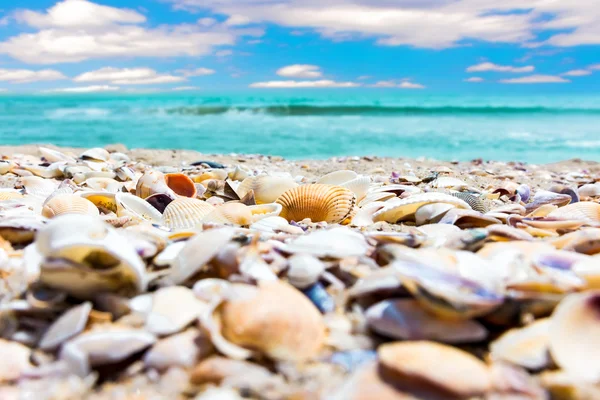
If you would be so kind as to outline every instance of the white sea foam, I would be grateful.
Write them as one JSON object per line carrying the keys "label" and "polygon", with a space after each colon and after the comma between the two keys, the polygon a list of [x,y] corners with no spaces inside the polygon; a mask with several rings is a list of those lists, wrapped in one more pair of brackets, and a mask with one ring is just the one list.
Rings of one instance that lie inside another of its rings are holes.
{"label": "white sea foam", "polygon": [[53,119],[61,119],[77,117],[98,118],[106,117],[111,114],[111,111],[107,109],[97,108],[57,108],[59,109],[49,110],[45,112],[46,117]]}

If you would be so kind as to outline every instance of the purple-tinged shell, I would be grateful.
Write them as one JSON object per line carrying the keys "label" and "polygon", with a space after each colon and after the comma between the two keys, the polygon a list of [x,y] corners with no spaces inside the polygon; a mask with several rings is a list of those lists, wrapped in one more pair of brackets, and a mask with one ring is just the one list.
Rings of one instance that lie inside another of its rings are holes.
{"label": "purple-tinged shell", "polygon": [[519,196],[521,201],[526,202],[529,200],[530,196],[530,189],[528,185],[523,184],[519,186],[516,191]]}

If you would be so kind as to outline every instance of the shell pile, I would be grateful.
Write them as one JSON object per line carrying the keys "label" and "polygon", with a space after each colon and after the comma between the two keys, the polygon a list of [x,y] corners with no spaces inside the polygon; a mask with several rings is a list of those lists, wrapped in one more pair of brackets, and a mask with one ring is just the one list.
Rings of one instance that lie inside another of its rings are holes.
{"label": "shell pile", "polygon": [[420,167],[404,164],[400,171],[377,169],[367,174],[339,168],[328,174],[293,175],[244,164],[221,165],[210,161],[186,165],[151,165],[124,154],[97,148],[78,154],[40,146],[36,154],[10,154],[0,164],[0,399],[338,399],[342,400],[461,399],[600,399],[600,174],[587,170],[560,171],[549,167],[477,162]]}

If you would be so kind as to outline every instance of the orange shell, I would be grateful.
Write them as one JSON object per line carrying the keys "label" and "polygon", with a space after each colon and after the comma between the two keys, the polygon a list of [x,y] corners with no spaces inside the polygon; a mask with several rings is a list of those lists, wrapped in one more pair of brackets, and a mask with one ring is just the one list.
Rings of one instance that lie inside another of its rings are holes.
{"label": "orange shell", "polygon": [[356,201],[356,197],[354,193],[348,189],[338,186],[322,184],[308,184],[291,189],[287,191],[277,199],[276,203],[282,205],[282,210],[280,216],[290,221],[300,221],[306,218],[310,218],[312,222],[341,223],[352,215],[354,211]]}
{"label": "orange shell", "polygon": [[185,174],[181,173],[170,173],[165,175],[165,180],[168,187],[172,190],[178,195],[186,197],[195,198],[197,194],[197,190],[193,180]]}

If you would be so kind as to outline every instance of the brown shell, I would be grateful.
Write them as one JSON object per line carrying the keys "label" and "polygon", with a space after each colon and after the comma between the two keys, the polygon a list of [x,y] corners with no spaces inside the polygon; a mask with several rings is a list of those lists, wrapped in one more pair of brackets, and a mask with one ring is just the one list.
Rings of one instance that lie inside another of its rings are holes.
{"label": "brown shell", "polygon": [[51,218],[59,215],[68,214],[79,214],[96,216],[100,215],[98,208],[90,201],[78,195],[66,194],[55,196],[45,204],[42,210],[42,214],[44,217]]}
{"label": "brown shell", "polygon": [[163,224],[170,229],[185,229],[193,227],[199,223],[216,208],[205,201],[191,198],[181,197],[168,204],[163,213]]}
{"label": "brown shell", "polygon": [[210,222],[230,224],[243,226],[250,225],[253,221],[252,209],[244,204],[235,202],[229,202],[215,208],[211,213],[204,218],[203,222]]}
{"label": "brown shell", "polygon": [[186,175],[182,173],[170,173],[165,175],[165,181],[168,187],[172,190],[178,195],[186,197],[195,198],[197,194],[197,190],[194,182],[191,178]]}
{"label": "brown shell", "polygon": [[315,357],[319,352],[324,343],[325,337],[325,325],[321,314],[309,299],[299,291],[288,284],[278,281],[261,281],[258,287],[246,285],[237,285],[245,294],[236,298],[229,298],[219,309],[221,318],[222,334],[229,341],[237,345],[260,351],[273,359],[284,360],[303,360]]}
{"label": "brown shell", "polygon": [[283,207],[280,216],[290,221],[300,221],[306,218],[310,218],[312,222],[340,223],[352,216],[355,207],[356,197],[354,193],[348,189],[337,186],[321,184],[311,184],[301,186],[287,191],[275,201]]}

